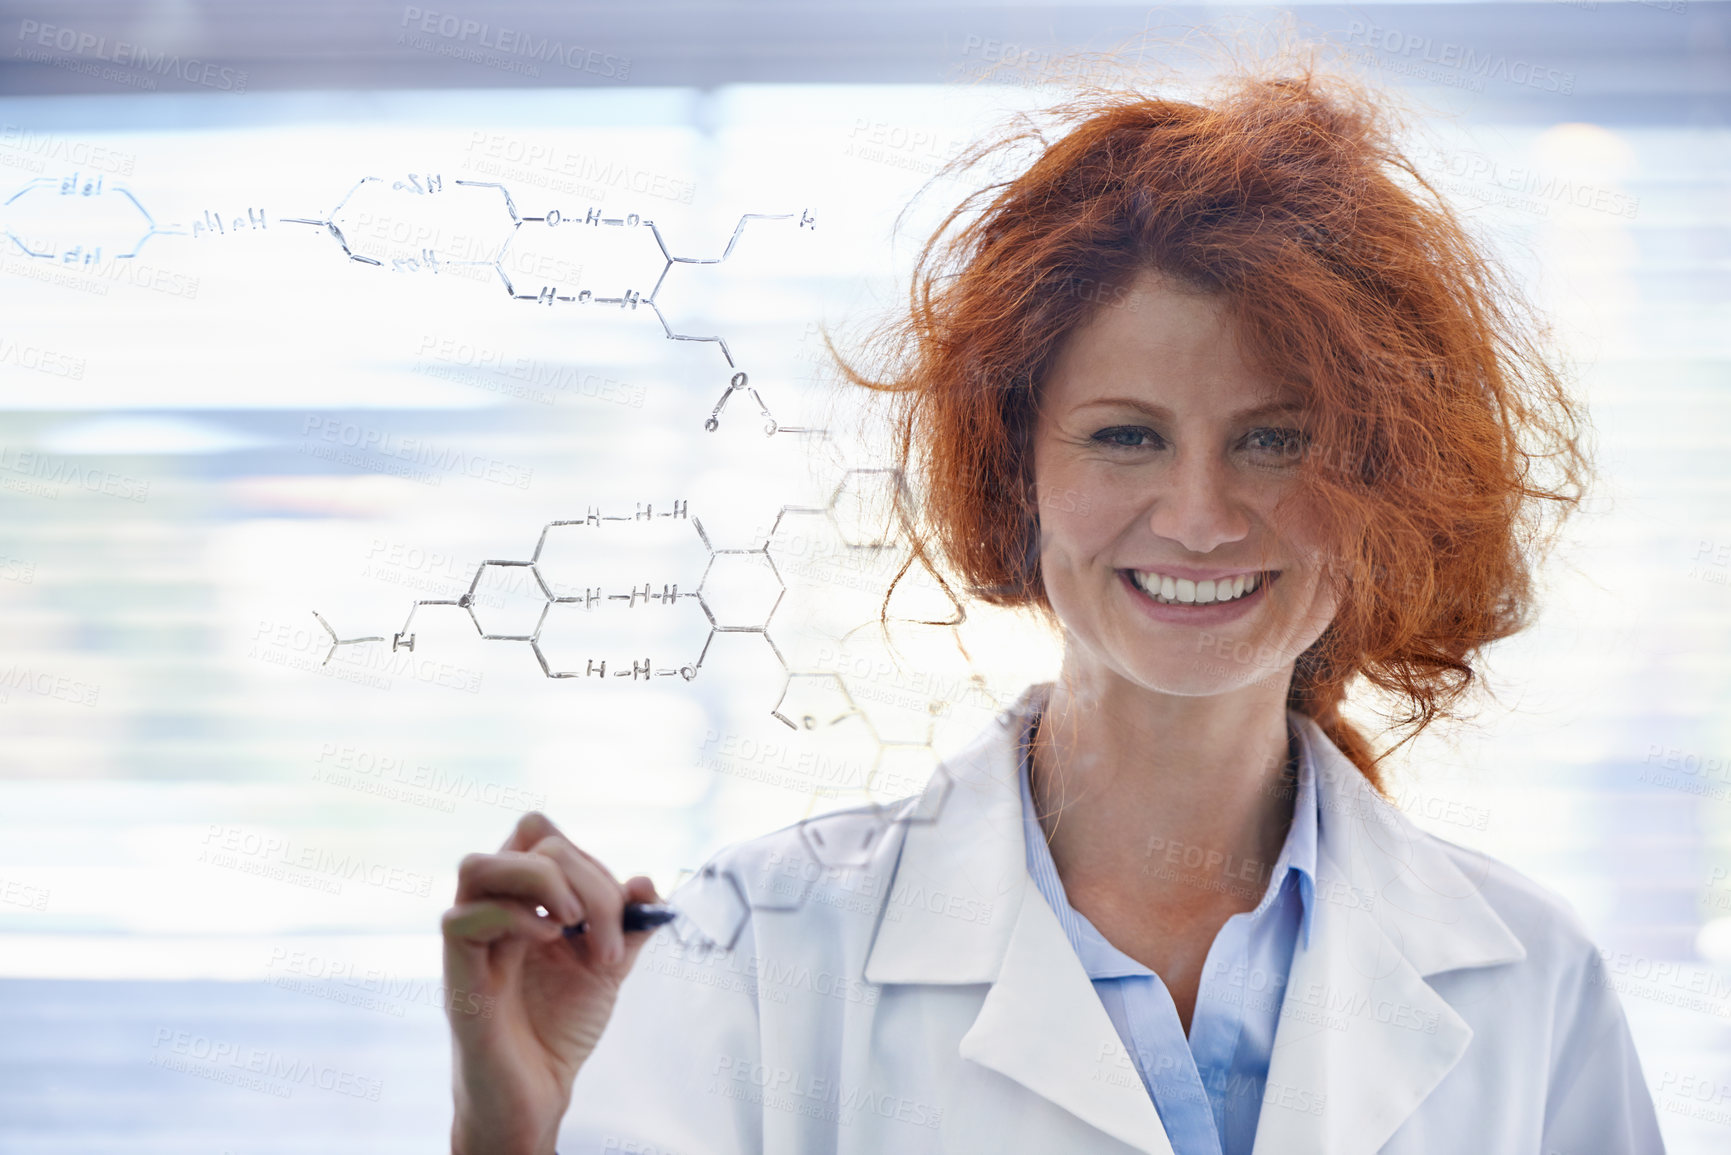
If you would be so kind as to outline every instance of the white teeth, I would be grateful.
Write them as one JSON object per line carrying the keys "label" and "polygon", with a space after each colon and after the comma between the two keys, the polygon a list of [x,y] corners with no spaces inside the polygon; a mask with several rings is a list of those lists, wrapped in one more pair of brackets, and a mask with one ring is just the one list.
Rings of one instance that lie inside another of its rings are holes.
{"label": "white teeth", "polygon": [[1261,574],[1237,575],[1231,578],[1196,581],[1132,569],[1131,573],[1137,585],[1157,601],[1166,604],[1216,604],[1237,599],[1256,591],[1261,583]]}

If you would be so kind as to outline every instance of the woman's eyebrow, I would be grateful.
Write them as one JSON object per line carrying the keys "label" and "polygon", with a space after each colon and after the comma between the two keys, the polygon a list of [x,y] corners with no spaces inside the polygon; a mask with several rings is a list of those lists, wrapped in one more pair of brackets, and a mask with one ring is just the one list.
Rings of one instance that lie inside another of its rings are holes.
{"label": "woman's eyebrow", "polygon": [[[1170,420],[1173,413],[1164,407],[1133,398],[1108,397],[1089,400],[1076,406],[1077,410],[1105,407],[1125,408],[1137,411],[1157,419]],[[1303,410],[1299,403],[1291,401],[1275,401],[1261,404],[1227,415],[1233,422],[1257,419],[1278,414],[1300,414]]]}

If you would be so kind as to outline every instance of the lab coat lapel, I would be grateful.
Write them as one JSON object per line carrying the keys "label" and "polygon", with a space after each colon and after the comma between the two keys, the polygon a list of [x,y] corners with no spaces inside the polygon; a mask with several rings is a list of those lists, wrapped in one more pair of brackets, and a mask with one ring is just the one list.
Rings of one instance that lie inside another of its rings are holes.
{"label": "lab coat lapel", "polygon": [[986,983],[996,979],[1016,916],[1026,872],[1016,760],[1017,720],[1006,712],[962,753],[945,761],[914,805],[895,824],[903,839],[883,913],[865,967],[865,980],[876,983]]}
{"label": "lab coat lapel", "polygon": [[1006,1076],[1091,1126],[1149,1155],[1172,1155],[1162,1124],[1107,1014],[1057,920],[1027,875],[1015,746],[1025,710],[1016,707],[964,753],[949,761],[910,813],[928,815],[928,821],[902,821],[903,845],[864,976],[873,983],[992,984],[972,1025],[960,1041],[959,1056]]}
{"label": "lab coat lapel", "polygon": [[1459,1061],[1472,1037],[1472,1029],[1426,981],[1424,976],[1458,968],[1494,965],[1523,959],[1525,950],[1453,860],[1380,796],[1310,720],[1297,716],[1314,759],[1320,820],[1315,901],[1309,942],[1295,951],[1274,1044],[1255,1146],[1256,1155],[1361,1155],[1379,1150]]}
{"label": "lab coat lapel", "polygon": [[1025,891],[999,975],[960,1046],[961,1057],[998,1071],[1122,1142],[1151,1155],[1173,1155],[1163,1125],[1100,1000],[1055,917],[1039,892],[1029,885]]}
{"label": "lab coat lapel", "polygon": [[[1463,1056],[1473,1032],[1425,979],[1428,974],[1520,960],[1525,951],[1454,860],[1381,797],[1308,718],[1294,714],[1312,758],[1319,811],[1316,893],[1309,941],[1296,949],[1274,1044],[1255,1146],[1256,1155],[1366,1155],[1382,1146]],[[903,842],[864,976],[873,983],[992,984],[960,1047],[961,1057],[999,1072],[1105,1133],[1154,1155],[1171,1155],[1163,1129],[1140,1081],[1106,1077],[1133,1066],[1058,922],[1028,878],[1022,837],[1016,742],[1026,700],[943,768],[898,827]]]}

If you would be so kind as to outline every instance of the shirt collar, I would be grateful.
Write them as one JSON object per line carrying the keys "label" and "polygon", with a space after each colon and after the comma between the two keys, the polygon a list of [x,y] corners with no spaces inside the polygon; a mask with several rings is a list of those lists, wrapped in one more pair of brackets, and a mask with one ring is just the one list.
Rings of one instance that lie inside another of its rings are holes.
{"label": "shirt collar", "polygon": [[[1032,802],[1027,751],[1028,731],[1044,706],[1043,694],[1021,721],[1018,768],[1027,868],[1037,888],[1057,917],[1091,980],[1152,973],[1148,969],[1111,945],[1085,917],[1070,907]],[[1297,764],[1292,821],[1264,893],[1251,917],[1258,918],[1281,897],[1288,873],[1294,875],[1300,903],[1300,936],[1308,948],[1314,903],[1318,831],[1315,765],[1306,729],[1289,716],[1288,731]]]}
{"label": "shirt collar", "polygon": [[1315,762],[1307,728],[1289,711],[1288,724],[1289,734],[1296,754],[1297,772],[1292,822],[1276,868],[1275,877],[1282,877],[1287,870],[1296,872],[1301,902],[1301,939],[1308,948],[1315,896],[1318,846],[1318,803]]}

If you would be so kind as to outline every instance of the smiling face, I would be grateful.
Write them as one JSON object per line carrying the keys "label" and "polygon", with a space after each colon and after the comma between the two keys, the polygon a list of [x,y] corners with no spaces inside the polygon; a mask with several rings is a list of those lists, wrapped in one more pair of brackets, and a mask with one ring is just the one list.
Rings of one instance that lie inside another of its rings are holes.
{"label": "smiling face", "polygon": [[1251,369],[1237,348],[1223,302],[1149,271],[1069,335],[1041,385],[1033,448],[1040,531],[1041,575],[1049,602],[1065,632],[1067,670],[1116,676],[1149,690],[1187,696],[1222,694],[1275,678],[1284,692],[1297,656],[1319,637],[1336,612],[1317,519],[1298,497],[1298,471],[1305,427],[1297,399]]}

